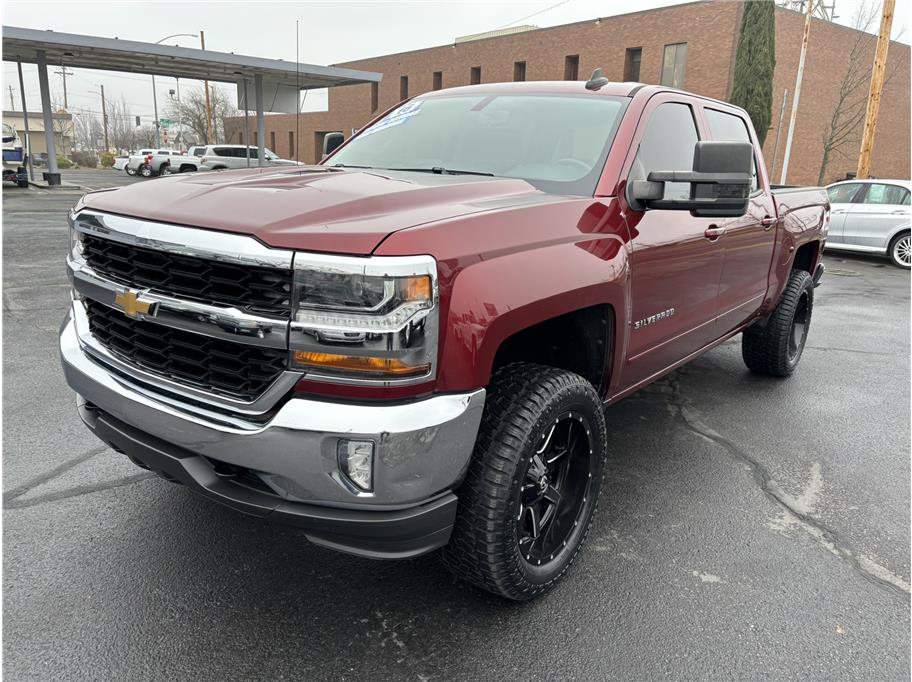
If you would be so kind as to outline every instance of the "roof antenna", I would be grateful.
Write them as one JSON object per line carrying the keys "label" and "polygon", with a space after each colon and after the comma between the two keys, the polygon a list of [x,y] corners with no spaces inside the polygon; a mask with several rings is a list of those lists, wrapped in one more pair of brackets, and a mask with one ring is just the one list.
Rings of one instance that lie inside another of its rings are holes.
{"label": "roof antenna", "polygon": [[586,82],[585,87],[586,89],[596,91],[610,83],[609,79],[604,76],[601,68],[596,68],[593,72],[591,78]]}

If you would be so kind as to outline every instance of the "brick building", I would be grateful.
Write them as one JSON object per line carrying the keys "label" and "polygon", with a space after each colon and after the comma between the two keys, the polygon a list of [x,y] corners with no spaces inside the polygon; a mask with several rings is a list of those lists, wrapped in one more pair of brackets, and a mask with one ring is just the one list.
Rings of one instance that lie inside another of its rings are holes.
{"label": "brick building", "polygon": [[[329,89],[328,111],[300,114],[299,139],[295,140],[295,115],[266,116],[266,145],[282,156],[313,163],[320,158],[324,133],[341,130],[347,137],[377,114],[408,97],[432,90],[475,83],[521,80],[585,80],[597,66],[612,80],[668,84],[724,101],[731,91],[741,2],[703,1],[540,29],[516,30],[488,37],[471,36],[448,45],[348,62],[337,65],[384,73],[382,83]],[[788,174],[789,184],[817,184],[822,162],[825,132],[832,118],[852,48],[858,40],[864,70],[870,70],[877,37],[814,18]],[[910,178],[910,46],[892,41],[886,70],[889,78],[883,94],[872,165],[873,176]],[[803,14],[776,7],[776,61],[772,125],[763,152],[775,183],[779,178],[787,130],[782,130],[778,152],[772,167],[783,92],[789,91],[782,128],[787,128],[804,22]],[[858,123],[855,139],[832,153],[822,181],[831,182],[855,170],[862,123]],[[244,118],[226,119],[228,143],[256,143],[254,117],[249,118],[249,134],[244,136]],[[867,79],[851,96],[865,99],[869,85]]]}

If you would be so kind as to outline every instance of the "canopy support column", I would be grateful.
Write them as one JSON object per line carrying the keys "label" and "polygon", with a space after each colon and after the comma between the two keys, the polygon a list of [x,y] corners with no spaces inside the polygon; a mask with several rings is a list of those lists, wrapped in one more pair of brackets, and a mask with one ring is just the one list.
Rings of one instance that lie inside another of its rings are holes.
{"label": "canopy support column", "polygon": [[257,130],[258,165],[261,167],[266,165],[265,148],[265,130],[263,86],[263,78],[261,74],[255,74],[254,77]]}
{"label": "canopy support column", "polygon": [[57,155],[53,116],[49,87],[46,56],[44,50],[38,50],[36,54],[38,71],[40,94],[44,126],[46,146],[48,157],[48,171],[43,174],[49,186],[61,185],[61,177],[57,164]]}

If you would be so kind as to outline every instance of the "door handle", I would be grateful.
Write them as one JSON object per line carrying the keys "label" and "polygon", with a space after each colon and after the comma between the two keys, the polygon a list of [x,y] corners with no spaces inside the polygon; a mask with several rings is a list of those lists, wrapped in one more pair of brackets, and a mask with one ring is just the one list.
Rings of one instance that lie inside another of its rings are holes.
{"label": "door handle", "polygon": [[835,209],[830,212],[833,214],[841,214],[846,213],[846,210],[840,209]]}
{"label": "door handle", "polygon": [[704,235],[705,238],[712,242],[716,241],[722,236],[726,233],[726,228],[712,225],[705,230]]}
{"label": "door handle", "polygon": [[773,226],[778,222],[778,218],[773,217],[769,216],[764,216],[760,221],[761,226],[763,226],[764,230],[767,230]]}
{"label": "door handle", "polygon": [[891,214],[898,215],[904,215],[909,213],[909,211],[907,210],[899,209],[891,212]]}

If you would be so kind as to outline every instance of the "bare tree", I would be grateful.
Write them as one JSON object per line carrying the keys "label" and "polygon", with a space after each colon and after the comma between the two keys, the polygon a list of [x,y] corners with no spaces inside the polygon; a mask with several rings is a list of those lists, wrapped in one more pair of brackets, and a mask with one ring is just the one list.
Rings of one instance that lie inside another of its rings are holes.
{"label": "bare tree", "polygon": [[150,124],[147,124],[135,129],[134,134],[134,142],[137,147],[154,147],[156,142],[156,131],[154,126]]}
{"label": "bare tree", "polygon": [[[846,62],[845,72],[839,87],[837,100],[830,119],[823,131],[823,150],[817,182],[819,186],[824,183],[827,169],[833,155],[849,156],[854,155],[861,138],[862,126],[866,113],[872,64],[876,41],[869,31],[875,24],[881,13],[880,5],[876,2],[865,1],[860,4],[854,13],[851,26],[858,31]],[[898,64],[895,59],[892,68],[888,73],[885,82],[889,81],[896,72]]]}
{"label": "bare tree", "polygon": [[135,144],[136,130],[133,117],[128,110],[125,100],[121,97],[120,101],[109,100],[107,104],[109,133],[109,143],[118,152],[124,152],[134,148]]}
{"label": "bare tree", "polygon": [[[72,119],[64,107],[63,102],[58,102],[56,98],[51,100],[51,106],[53,114],[52,121],[55,145],[59,155],[68,155],[72,152],[75,143],[74,124]],[[69,140],[69,144],[65,143]]]}
{"label": "bare tree", "polygon": [[[180,120],[183,126],[192,130],[198,140],[207,140],[207,120],[205,94],[203,87],[182,89],[180,106],[175,99],[169,103],[167,110],[168,117],[174,121]],[[219,143],[225,140],[224,118],[238,115],[238,110],[229,99],[229,95],[223,89],[210,85],[210,100],[212,116],[211,120],[214,142]]]}
{"label": "bare tree", "polygon": [[75,110],[73,114],[74,146],[77,150],[97,152],[103,144],[103,134],[102,125],[99,116],[92,111],[84,110]]}

